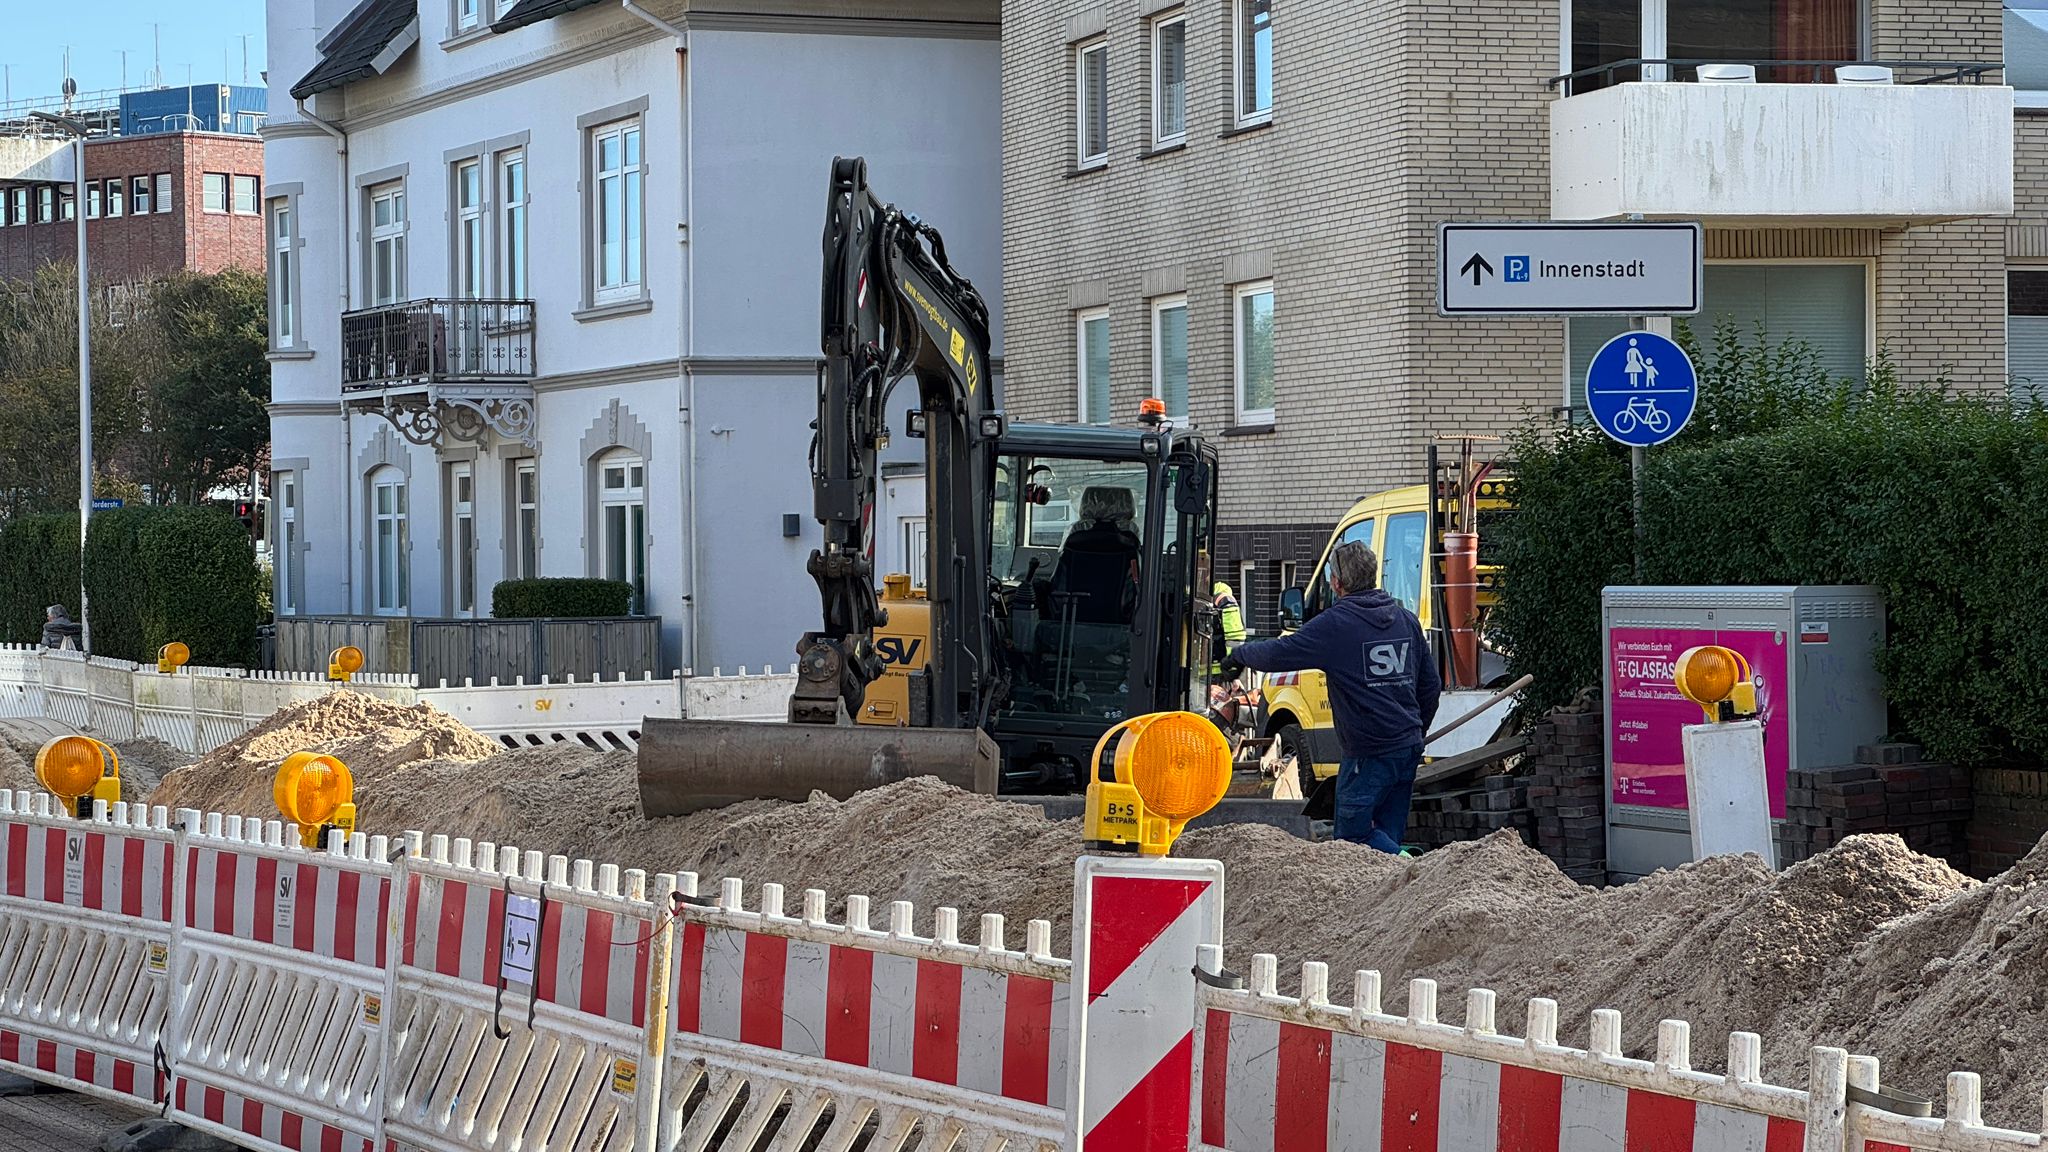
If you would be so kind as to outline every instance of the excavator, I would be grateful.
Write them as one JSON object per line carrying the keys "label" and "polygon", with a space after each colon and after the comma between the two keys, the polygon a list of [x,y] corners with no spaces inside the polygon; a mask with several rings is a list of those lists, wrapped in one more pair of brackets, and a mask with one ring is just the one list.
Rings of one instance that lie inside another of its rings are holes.
{"label": "excavator", "polygon": [[[1008,422],[989,371],[990,341],[987,303],[949,262],[939,230],[875,196],[859,157],[833,161],[825,221],[818,406],[810,465],[822,543],[806,564],[821,596],[821,626],[799,640],[796,684],[785,723],[646,718],[637,754],[642,808],[647,817],[680,814],[758,797],[804,800],[817,790],[836,796],[926,774],[978,791],[1065,791],[1086,786],[1096,741],[1125,717],[1188,707],[1211,657],[1202,629],[1216,501],[1215,446],[1164,419],[1163,406],[1149,399],[1131,427]],[[928,536],[922,591],[909,573],[885,574],[878,587],[873,542],[879,451],[892,430],[884,406],[899,379],[914,384],[918,406],[903,415],[902,434],[923,442]]]}

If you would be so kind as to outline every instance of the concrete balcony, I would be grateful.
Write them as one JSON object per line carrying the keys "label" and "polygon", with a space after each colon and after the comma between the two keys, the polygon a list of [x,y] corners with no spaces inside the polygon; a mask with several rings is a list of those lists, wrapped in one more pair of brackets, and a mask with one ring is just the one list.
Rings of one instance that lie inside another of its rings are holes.
{"label": "concrete balcony", "polygon": [[1974,83],[1699,83],[1682,81],[1621,83],[1557,100],[1551,106],[1551,214],[1557,220],[1599,220],[1639,214],[1647,218],[1694,219],[1729,226],[1886,226],[2011,214],[2014,202],[2013,89],[2001,85]]}

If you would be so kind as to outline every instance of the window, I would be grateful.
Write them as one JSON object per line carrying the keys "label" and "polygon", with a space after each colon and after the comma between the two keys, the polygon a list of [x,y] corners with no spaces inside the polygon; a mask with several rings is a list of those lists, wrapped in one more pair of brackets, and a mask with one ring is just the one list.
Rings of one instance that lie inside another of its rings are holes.
{"label": "window", "polygon": [[524,579],[539,576],[538,561],[537,477],[535,461],[529,458],[513,462],[513,483],[515,554],[512,565],[516,577]]}
{"label": "window", "polygon": [[1186,108],[1187,78],[1185,38],[1186,16],[1178,13],[1155,22],[1152,29],[1152,62],[1155,147],[1184,141],[1186,134]]}
{"label": "window", "polygon": [[1077,162],[1079,167],[1086,168],[1106,164],[1108,152],[1107,71],[1107,42],[1098,41],[1078,47],[1076,55],[1077,103]]}
{"label": "window", "polygon": [[1253,123],[1270,118],[1272,99],[1272,0],[1235,0],[1235,47],[1237,80],[1236,112],[1239,123]]}
{"label": "window", "polygon": [[1388,516],[1380,563],[1380,586],[1392,597],[1412,612],[1420,613],[1425,554],[1425,513],[1411,512]]}
{"label": "window", "polygon": [[133,215],[143,215],[150,214],[152,209],[152,200],[149,177],[138,176],[130,179],[130,195],[131,211]]}
{"label": "window", "polygon": [[[1572,0],[1568,7],[1570,56],[1567,71],[1601,68],[1627,60],[1679,59],[1740,61],[1797,60],[1822,61],[1858,59],[1861,55],[1861,5],[1850,0],[1687,0]],[[1584,93],[1613,83],[1647,79],[1692,80],[1691,67],[1676,68],[1677,75],[1657,75],[1672,70],[1654,66],[1647,78],[1640,67],[1631,66],[1575,80],[1571,92]],[[1826,71],[1807,68],[1760,69],[1758,80],[1798,82],[1830,79]]]}
{"label": "window", "polygon": [[36,209],[36,223],[49,223],[55,219],[55,188],[50,185],[42,185],[37,188]]}
{"label": "window", "polygon": [[372,473],[372,586],[373,606],[376,614],[401,615],[407,611],[409,596],[409,538],[406,479],[398,469],[387,465]]}
{"label": "window", "polygon": [[473,614],[476,606],[476,551],[474,465],[466,461],[448,465],[448,491],[451,551],[448,560],[452,607],[457,614]]}
{"label": "window", "polygon": [[371,305],[376,306],[394,304],[406,298],[406,209],[403,182],[393,182],[369,188],[371,227],[370,277]]}
{"label": "window", "polygon": [[63,187],[58,190],[58,218],[63,221],[71,221],[75,219],[75,190],[70,187]]}
{"label": "window", "polygon": [[227,178],[225,174],[217,173],[205,173],[202,177],[202,207],[204,212],[209,213],[221,214],[228,212],[227,195]]}
{"label": "window", "polygon": [[[1235,590],[1244,619],[1249,623],[1255,616],[1258,562],[1254,561],[1239,561]],[[1283,583],[1282,588],[1289,586]]]}
{"label": "window", "polygon": [[456,30],[460,32],[475,29],[479,24],[481,0],[456,0]]}
{"label": "window", "polygon": [[633,610],[637,613],[646,613],[645,580],[645,525],[644,462],[641,457],[624,449],[614,449],[600,459],[600,488],[599,492],[602,578],[628,582],[633,587]]}
{"label": "window", "polygon": [[293,614],[297,607],[293,579],[298,539],[297,510],[297,486],[295,473],[280,473],[274,483],[277,495],[278,531],[273,560],[276,587],[275,598],[279,614]]}
{"label": "window", "polygon": [[1188,413],[1189,394],[1188,331],[1187,301],[1185,296],[1173,296],[1153,301],[1153,395],[1163,400],[1168,417],[1185,419]]}
{"label": "window", "polygon": [[106,181],[106,192],[107,198],[106,217],[117,218],[124,214],[125,194],[125,185],[122,179],[117,178]]}
{"label": "window", "polygon": [[233,200],[233,211],[237,214],[252,215],[258,212],[258,181],[254,175],[236,175],[232,178]]}
{"label": "window", "polygon": [[102,213],[102,187],[97,181],[87,185],[87,200],[86,211],[88,219],[98,219]]}
{"label": "window", "polygon": [[528,298],[528,256],[527,223],[528,202],[526,166],[523,151],[500,153],[498,161],[502,220],[500,290],[504,298],[517,300]]}
{"label": "window", "polygon": [[1111,421],[1109,319],[1108,309],[1095,309],[1077,313],[1077,359],[1079,418],[1082,423],[1107,424]]}
{"label": "window", "polygon": [[453,233],[455,278],[453,294],[460,298],[479,299],[485,294],[485,215],[481,160],[469,160],[456,165],[453,175],[456,223]]}
{"label": "window", "polygon": [[637,118],[594,129],[590,143],[596,191],[592,241],[597,255],[593,299],[597,304],[639,296],[642,274],[642,181],[641,126]]}
{"label": "window", "polygon": [[155,211],[160,214],[173,212],[173,192],[172,177],[170,173],[158,173],[154,178]]}
{"label": "window", "polygon": [[271,225],[271,261],[269,280],[272,297],[271,328],[273,347],[292,347],[296,341],[296,294],[294,290],[295,258],[294,219],[290,200],[280,198],[272,202]]}
{"label": "window", "polygon": [[[1706,265],[1701,314],[1677,321],[1708,351],[1718,326],[1732,325],[1743,344],[1755,343],[1759,333],[1772,346],[1796,339],[1813,349],[1831,376],[1860,380],[1869,354],[1868,267],[1865,263],[1772,264],[1737,262]],[[1631,328],[1627,317],[1573,317],[1568,323],[1566,404],[1582,408],[1586,371],[1599,348],[1614,336]],[[1703,353],[1697,366],[1705,371],[1707,355]]]}
{"label": "window", "polygon": [[1234,293],[1235,391],[1238,423],[1247,425],[1268,424],[1274,420],[1275,392],[1273,325],[1273,285],[1269,282],[1239,286]]}
{"label": "window", "polygon": [[2013,269],[2008,272],[2008,320],[2007,351],[2010,394],[2015,397],[2048,400],[2048,269]]}

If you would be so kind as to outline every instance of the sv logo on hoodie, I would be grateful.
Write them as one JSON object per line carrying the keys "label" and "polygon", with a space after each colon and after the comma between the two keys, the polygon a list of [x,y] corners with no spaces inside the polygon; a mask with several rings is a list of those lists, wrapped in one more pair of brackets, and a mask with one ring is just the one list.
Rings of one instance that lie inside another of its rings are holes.
{"label": "sv logo on hoodie", "polygon": [[1374,680],[1387,680],[1407,677],[1410,655],[1410,640],[1399,640],[1366,645],[1365,660],[1367,678]]}

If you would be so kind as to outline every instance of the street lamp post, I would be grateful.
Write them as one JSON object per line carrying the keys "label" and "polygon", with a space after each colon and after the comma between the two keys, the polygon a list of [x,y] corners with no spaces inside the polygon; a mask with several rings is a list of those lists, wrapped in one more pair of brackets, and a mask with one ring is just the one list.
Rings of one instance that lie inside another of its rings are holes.
{"label": "street lamp post", "polygon": [[90,322],[85,145],[88,128],[75,119],[38,111],[30,114],[35,118],[61,128],[71,136],[75,164],[73,212],[76,225],[79,386],[80,534],[80,576],[79,603],[80,649],[91,652],[91,637],[85,578],[85,549],[93,499]]}

